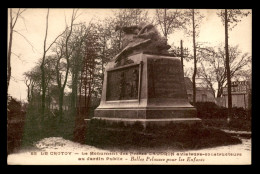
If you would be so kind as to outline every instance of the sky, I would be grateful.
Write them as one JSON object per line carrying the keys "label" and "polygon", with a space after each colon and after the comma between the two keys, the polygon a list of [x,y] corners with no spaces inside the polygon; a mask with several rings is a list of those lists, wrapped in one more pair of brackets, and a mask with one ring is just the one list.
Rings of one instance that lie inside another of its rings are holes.
{"label": "sky", "polygon": [[[13,37],[12,54],[11,60],[12,74],[8,92],[13,97],[26,101],[27,95],[27,88],[24,82],[24,78],[23,73],[31,70],[36,64],[42,56],[43,50],[43,44],[45,32],[47,9],[32,9],[28,8],[22,15],[22,18],[19,18],[14,29],[19,33],[15,33]],[[200,32],[197,41],[200,42],[207,42],[207,46],[216,46],[224,42],[224,27],[220,19],[216,14],[217,10],[213,9],[203,9],[199,11],[205,16],[199,28]],[[247,52],[252,56],[252,14],[243,19],[233,30],[229,32],[229,44],[234,46],[239,44],[239,48],[243,53]],[[49,15],[49,25],[47,41],[48,46],[65,28],[67,23],[69,23],[73,9],[55,9],[51,8]],[[78,14],[80,14],[74,23],[86,22],[87,25],[92,20],[104,19],[106,17],[112,16],[112,9],[79,9]],[[176,46],[179,46],[181,40],[183,40],[183,45],[191,50],[192,50],[192,38],[188,36],[182,31],[174,31],[173,34],[170,34],[168,40],[168,44]],[[155,9],[148,9],[148,15],[152,17],[155,13]],[[185,67],[192,67],[191,62],[184,62]],[[9,40],[9,31],[8,34],[8,38],[7,45]],[[19,9],[13,9],[13,11],[17,11]]]}

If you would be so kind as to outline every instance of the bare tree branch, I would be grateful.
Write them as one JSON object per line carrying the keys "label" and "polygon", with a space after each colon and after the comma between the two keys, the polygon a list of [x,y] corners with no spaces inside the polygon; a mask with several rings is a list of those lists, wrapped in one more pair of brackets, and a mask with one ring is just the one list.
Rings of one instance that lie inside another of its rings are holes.
{"label": "bare tree branch", "polygon": [[19,8],[17,13],[13,24],[12,23],[12,27],[13,29],[15,25],[19,16],[19,14],[20,8]]}
{"label": "bare tree branch", "polygon": [[24,35],[19,32],[15,30],[13,30],[13,31],[21,36],[25,39],[28,44],[29,42],[29,44],[31,47],[33,52],[36,52],[33,50],[37,50],[35,51],[39,52],[33,45]]}
{"label": "bare tree branch", "polygon": [[27,61],[21,59],[21,55],[18,55],[12,52],[10,53],[14,55],[23,63],[27,63]]}

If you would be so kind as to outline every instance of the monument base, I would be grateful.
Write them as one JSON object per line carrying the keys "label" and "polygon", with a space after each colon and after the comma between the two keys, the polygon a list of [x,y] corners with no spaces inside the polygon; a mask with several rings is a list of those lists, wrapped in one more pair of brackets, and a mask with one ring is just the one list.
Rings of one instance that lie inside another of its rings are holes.
{"label": "monument base", "polygon": [[150,125],[164,126],[171,123],[178,124],[182,123],[183,124],[194,124],[201,123],[201,119],[197,118],[171,118],[153,119],[141,119],[123,118],[111,118],[99,117],[95,117],[91,119],[93,119],[105,121],[108,124],[118,123],[122,123],[127,126],[128,125],[133,125],[137,123],[140,123],[144,128]]}
{"label": "monument base", "polygon": [[118,66],[113,62],[109,62],[106,67],[100,106],[94,111],[94,119],[103,120],[110,123],[119,123],[130,124],[141,123],[145,127],[148,125],[165,125],[171,123],[183,123],[191,124],[201,122],[200,118],[196,118],[197,114],[196,108],[189,103],[186,90],[183,71],[180,59],[176,57],[143,53],[139,53],[137,54],[130,55],[124,59],[130,63]]}

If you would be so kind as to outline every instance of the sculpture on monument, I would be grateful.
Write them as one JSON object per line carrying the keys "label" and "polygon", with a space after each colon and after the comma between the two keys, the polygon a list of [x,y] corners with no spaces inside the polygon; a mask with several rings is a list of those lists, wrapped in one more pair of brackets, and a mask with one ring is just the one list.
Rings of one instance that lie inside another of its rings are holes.
{"label": "sculpture on monument", "polygon": [[124,38],[122,40],[122,51],[118,54],[115,56],[114,60],[117,64],[117,66],[127,64],[125,57],[131,53],[138,52],[147,52],[157,54],[168,54],[167,50],[171,47],[167,44],[167,40],[166,38],[161,36],[157,29],[151,24],[146,24],[143,22],[136,26],[137,25],[126,27],[119,28],[117,25],[116,30],[122,30],[125,34]]}

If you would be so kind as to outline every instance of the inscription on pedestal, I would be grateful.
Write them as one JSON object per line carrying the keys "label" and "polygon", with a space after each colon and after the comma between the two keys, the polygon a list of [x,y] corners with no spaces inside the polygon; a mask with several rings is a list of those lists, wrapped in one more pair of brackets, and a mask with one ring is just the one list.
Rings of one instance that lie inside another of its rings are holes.
{"label": "inscription on pedestal", "polygon": [[182,79],[183,75],[181,67],[180,61],[176,60],[166,59],[156,59],[150,58],[147,60],[148,76],[148,94],[149,98],[185,98],[186,96],[185,88],[184,84],[184,80]]}
{"label": "inscription on pedestal", "polygon": [[120,100],[125,100],[138,99],[138,94],[139,74],[139,64],[138,64],[130,66],[119,68],[114,69],[107,72],[107,84],[109,84],[107,87],[107,92],[106,99],[107,101]]}

